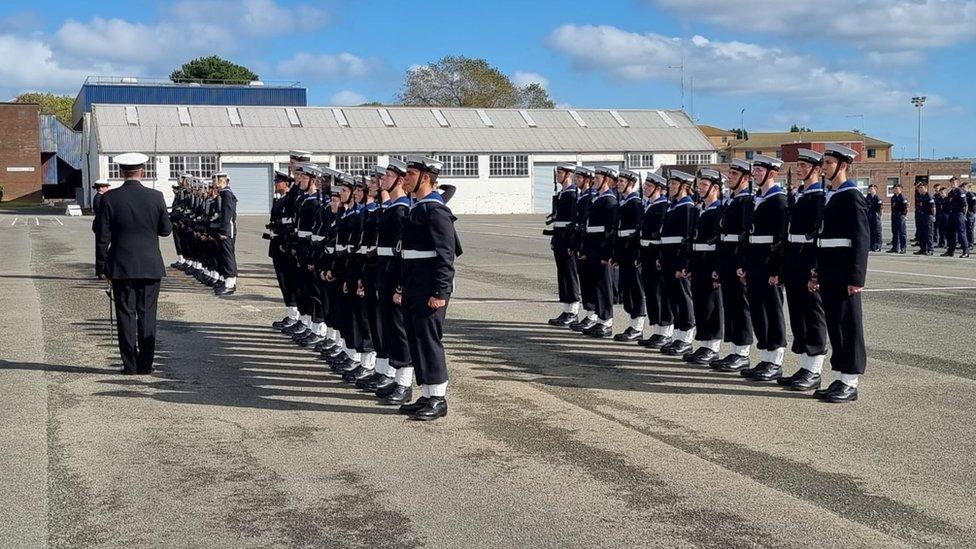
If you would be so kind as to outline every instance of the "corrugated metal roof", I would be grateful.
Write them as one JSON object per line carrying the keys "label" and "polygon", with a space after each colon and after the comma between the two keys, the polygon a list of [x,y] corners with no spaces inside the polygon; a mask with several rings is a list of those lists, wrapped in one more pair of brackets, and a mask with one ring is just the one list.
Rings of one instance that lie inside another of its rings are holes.
{"label": "corrugated metal roof", "polygon": [[[440,108],[449,125],[442,128],[428,107],[385,107],[396,125],[387,127],[375,107],[342,107],[350,126],[339,126],[330,107],[297,108],[302,127],[291,127],[284,107],[238,106],[243,125],[232,127],[225,107],[188,106],[193,125],[181,127],[177,105],[138,105],[139,126],[126,124],[123,105],[94,105],[92,119],[101,151],[108,154],[129,151],[172,153],[281,153],[294,149],[309,150],[318,153],[345,153],[422,151],[430,153],[473,152],[483,153],[500,152],[546,153],[551,152],[690,152],[715,150],[712,145],[683,111],[616,110],[630,127],[621,127],[606,109],[575,109],[588,126],[582,128],[565,109],[529,110],[537,126],[530,128],[517,109],[486,109],[494,127],[486,127],[474,108]],[[674,128],[667,123],[666,117],[674,121]]]}

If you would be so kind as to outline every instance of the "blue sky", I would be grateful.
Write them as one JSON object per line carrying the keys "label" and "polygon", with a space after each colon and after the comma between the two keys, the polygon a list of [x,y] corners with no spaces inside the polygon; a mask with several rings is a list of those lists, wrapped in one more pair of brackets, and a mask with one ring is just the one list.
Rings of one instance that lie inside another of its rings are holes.
{"label": "blue sky", "polygon": [[917,93],[928,96],[923,122],[923,156],[976,156],[976,95],[971,82],[976,73],[976,0],[821,0],[815,3],[778,0],[657,0],[444,2],[239,0],[106,1],[43,1],[6,3],[0,8],[0,94],[7,98],[26,90],[47,90],[75,94],[86,74],[164,76],[189,58],[216,53],[253,68],[264,80],[298,80],[308,87],[310,104],[346,104],[369,100],[392,102],[406,70],[452,53],[484,58],[520,82],[541,81],[558,104],[579,107],[680,107],[680,70],[668,66],[685,65],[685,109],[691,112],[694,80],[694,116],[700,122],[728,128],[738,126],[742,108],[745,126],[752,131],[785,131],[793,123],[824,130],[862,128],[869,134],[894,143],[896,156],[915,157],[917,115],[908,98]]}

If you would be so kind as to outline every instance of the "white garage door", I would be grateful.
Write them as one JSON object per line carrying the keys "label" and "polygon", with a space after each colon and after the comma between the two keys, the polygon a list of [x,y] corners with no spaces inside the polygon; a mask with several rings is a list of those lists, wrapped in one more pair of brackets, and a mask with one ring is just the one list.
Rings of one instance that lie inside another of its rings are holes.
{"label": "white garage door", "polygon": [[272,164],[223,164],[222,168],[228,175],[230,179],[230,185],[238,201],[237,210],[239,214],[252,214],[269,213],[273,190],[271,181],[272,173]]}
{"label": "white garage door", "polygon": [[553,163],[535,163],[533,166],[533,178],[532,182],[533,194],[533,213],[550,213],[552,204],[551,200],[554,193],[553,178],[553,171],[557,164]]}

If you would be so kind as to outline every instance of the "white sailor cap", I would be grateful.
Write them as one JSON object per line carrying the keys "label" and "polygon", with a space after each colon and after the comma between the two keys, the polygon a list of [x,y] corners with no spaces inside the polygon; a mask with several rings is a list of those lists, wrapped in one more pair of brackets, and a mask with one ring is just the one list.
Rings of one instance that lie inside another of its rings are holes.
{"label": "white sailor cap", "polygon": [[594,172],[592,169],[585,166],[575,166],[575,172],[576,174],[584,177],[591,178],[594,176]]}
{"label": "white sailor cap", "polygon": [[357,186],[361,187],[364,189],[368,188],[368,185],[370,181],[370,174],[363,173],[356,177]]}
{"label": "white sailor cap", "polygon": [[407,168],[407,164],[402,160],[395,158],[391,158],[386,169],[389,171],[393,171],[401,176],[406,175]]}
{"label": "white sailor cap", "polygon": [[719,171],[715,169],[711,168],[700,168],[698,171],[697,177],[701,179],[705,179],[710,181],[716,184],[722,184],[727,178]]}
{"label": "white sailor cap", "polygon": [[294,182],[294,178],[288,173],[280,170],[275,170],[274,175],[274,181],[277,182],[281,181],[288,182]]}
{"label": "white sailor cap", "polygon": [[312,177],[318,178],[322,177],[323,173],[320,167],[314,164],[308,163],[303,163],[296,166],[296,171],[303,173]]}
{"label": "white sailor cap", "polygon": [[623,169],[619,171],[619,178],[623,178],[627,179],[632,182],[636,182],[640,180],[640,177],[638,173],[628,170]]}
{"label": "white sailor cap", "polygon": [[757,165],[768,169],[769,170],[774,170],[778,171],[782,165],[782,160],[764,155],[755,155],[753,159],[753,166]]}
{"label": "white sailor cap", "polygon": [[296,150],[292,150],[289,154],[289,158],[293,160],[307,162],[311,160],[311,153],[307,151]]}
{"label": "white sailor cap", "polygon": [[752,166],[750,162],[746,160],[735,158],[730,164],[730,170],[735,170],[739,172],[747,175],[751,174]]}
{"label": "white sailor cap", "polygon": [[131,152],[117,155],[111,159],[113,162],[124,168],[131,168],[145,165],[149,161],[149,157],[142,153]]}
{"label": "white sailor cap", "polygon": [[338,183],[342,186],[351,188],[355,188],[357,184],[355,177],[349,174],[345,173],[340,173],[338,177]]}
{"label": "white sailor cap", "polygon": [[443,162],[432,158],[417,155],[408,156],[406,160],[407,167],[417,169],[423,172],[427,172],[435,175],[439,174],[443,166]]}
{"label": "white sailor cap", "polygon": [[376,165],[371,169],[370,175],[376,177],[381,177],[385,175],[387,170],[385,166]]}
{"label": "white sailor cap", "polygon": [[806,148],[799,148],[797,151],[797,160],[806,162],[813,165],[818,166],[822,164],[823,154]]}
{"label": "white sailor cap", "polygon": [[560,163],[556,165],[557,170],[560,170],[572,173],[576,170],[577,167],[575,163],[567,162],[563,162],[565,163]]}
{"label": "white sailor cap", "polygon": [[213,179],[223,178],[227,178],[228,176],[227,172],[223,171],[217,171],[219,172],[214,172],[211,177]]}
{"label": "white sailor cap", "polygon": [[845,161],[849,163],[853,163],[857,156],[857,152],[854,150],[845,146],[833,143],[828,143],[825,147],[824,156],[832,156],[841,161]]}
{"label": "white sailor cap", "polygon": [[653,183],[658,186],[663,188],[667,188],[667,180],[662,175],[652,172],[648,172],[645,177],[645,181]]}
{"label": "white sailor cap", "polygon": [[324,179],[328,179],[332,182],[337,181],[341,176],[343,172],[324,166],[318,167],[322,175],[320,176]]}
{"label": "white sailor cap", "polygon": [[615,179],[618,177],[618,173],[616,169],[612,167],[608,166],[601,166],[596,168],[595,173],[605,175],[603,176],[611,177]]}
{"label": "white sailor cap", "polygon": [[92,188],[95,188],[105,186],[110,186],[110,182],[104,179],[98,179],[93,183]]}
{"label": "white sailor cap", "polygon": [[695,180],[695,176],[691,174],[678,170],[669,170],[668,180],[675,180],[680,182],[684,184],[694,184]]}

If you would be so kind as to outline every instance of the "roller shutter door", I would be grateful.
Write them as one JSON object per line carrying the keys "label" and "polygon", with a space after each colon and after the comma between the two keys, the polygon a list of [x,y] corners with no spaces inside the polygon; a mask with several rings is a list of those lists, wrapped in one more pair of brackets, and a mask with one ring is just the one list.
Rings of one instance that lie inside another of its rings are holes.
{"label": "roller shutter door", "polygon": [[264,214],[269,213],[273,191],[272,182],[272,164],[245,164],[222,164],[222,168],[228,175],[230,179],[230,186],[238,200],[237,210],[239,214]]}

